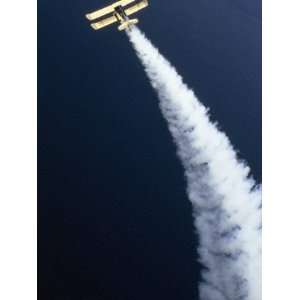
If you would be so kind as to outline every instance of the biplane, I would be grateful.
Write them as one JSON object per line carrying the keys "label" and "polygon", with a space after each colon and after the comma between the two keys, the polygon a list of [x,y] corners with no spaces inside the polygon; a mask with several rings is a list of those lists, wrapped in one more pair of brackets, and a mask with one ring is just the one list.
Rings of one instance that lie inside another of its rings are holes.
{"label": "biplane", "polygon": [[113,4],[103,8],[90,13],[86,14],[86,18],[90,21],[92,21],[91,26],[94,30],[98,30],[114,23],[119,22],[118,30],[121,31],[125,29],[130,29],[131,26],[138,23],[138,19],[131,19],[127,17],[147,7],[149,2],[146,0],[137,1],[135,0],[123,0],[113,3]]}

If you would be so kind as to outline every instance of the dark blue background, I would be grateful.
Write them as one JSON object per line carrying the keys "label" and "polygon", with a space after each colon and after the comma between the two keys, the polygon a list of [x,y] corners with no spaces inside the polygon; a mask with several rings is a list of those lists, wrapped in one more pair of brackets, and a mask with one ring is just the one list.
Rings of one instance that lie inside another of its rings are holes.
{"label": "dark blue background", "polygon": [[[92,31],[84,17],[85,13],[111,2],[98,0],[39,0],[38,7],[38,238],[39,300],[93,300],[97,299],[130,300],[177,299],[198,300],[197,286],[200,274],[196,251],[197,238],[194,232],[191,206],[185,194],[185,185],[182,168],[175,154],[175,147],[157,105],[157,96],[151,88],[142,68],[125,35],[112,26],[97,32]],[[239,151],[239,156],[248,162],[257,181],[261,181],[261,6],[259,0],[214,0],[166,1],[150,0],[150,7],[139,14],[140,27],[165,56],[172,62],[188,84],[211,110],[212,119],[217,121]]]}

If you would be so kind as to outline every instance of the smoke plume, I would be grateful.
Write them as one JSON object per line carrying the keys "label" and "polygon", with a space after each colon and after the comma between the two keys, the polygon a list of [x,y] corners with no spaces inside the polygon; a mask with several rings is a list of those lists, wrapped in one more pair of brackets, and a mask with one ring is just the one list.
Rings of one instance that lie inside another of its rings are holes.
{"label": "smoke plume", "polygon": [[136,26],[127,33],[153,87],[158,95],[160,108],[177,147],[177,152],[184,169],[187,185],[187,195],[193,206],[194,223],[199,240],[198,253],[200,262],[203,267],[199,284],[200,300],[261,300],[261,274],[260,270],[261,258],[261,190],[249,176],[249,167],[243,162],[238,160],[237,156],[227,136],[217,128],[216,124],[211,122],[207,110],[196,97],[192,90],[185,85],[173,66],[166,60]]}

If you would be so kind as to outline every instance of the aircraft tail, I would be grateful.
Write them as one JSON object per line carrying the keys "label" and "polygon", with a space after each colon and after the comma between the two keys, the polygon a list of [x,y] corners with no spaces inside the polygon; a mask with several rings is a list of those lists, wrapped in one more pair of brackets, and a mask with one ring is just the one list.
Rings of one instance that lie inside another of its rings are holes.
{"label": "aircraft tail", "polygon": [[122,31],[126,29],[131,28],[129,27],[138,23],[138,19],[130,19],[128,20],[127,20],[121,24],[118,28],[119,31]]}

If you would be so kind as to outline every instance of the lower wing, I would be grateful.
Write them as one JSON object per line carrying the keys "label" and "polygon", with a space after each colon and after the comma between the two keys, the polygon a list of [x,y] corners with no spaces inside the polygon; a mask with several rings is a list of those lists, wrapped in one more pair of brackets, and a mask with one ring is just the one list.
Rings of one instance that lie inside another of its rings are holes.
{"label": "lower wing", "polygon": [[92,23],[91,26],[94,30],[98,30],[109,25],[114,23],[118,21],[116,17],[114,16],[107,18],[102,20],[98,22]]}

